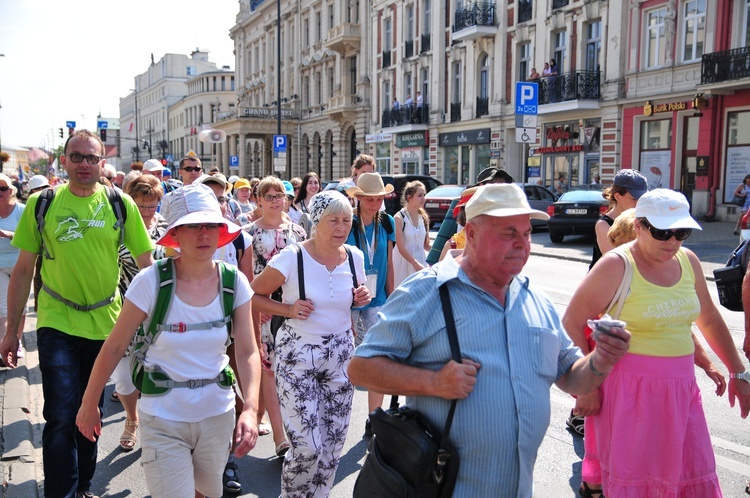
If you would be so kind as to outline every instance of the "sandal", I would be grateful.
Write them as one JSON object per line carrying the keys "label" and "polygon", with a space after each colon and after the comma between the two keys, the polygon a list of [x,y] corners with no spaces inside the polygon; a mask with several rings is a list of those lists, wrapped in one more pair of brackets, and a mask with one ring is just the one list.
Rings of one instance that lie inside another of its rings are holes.
{"label": "sandal", "polygon": [[566,422],[567,427],[582,437],[584,437],[584,417],[576,416],[571,412]]}
{"label": "sandal", "polygon": [[258,427],[258,435],[260,436],[267,435],[271,433],[271,428],[270,424],[266,423],[260,423]]}
{"label": "sandal", "polygon": [[242,492],[242,487],[238,475],[238,466],[232,459],[226,464],[222,478],[224,492],[231,494],[238,494]]}
{"label": "sandal", "polygon": [[276,447],[276,453],[277,457],[283,457],[288,451],[291,447],[290,443],[287,441],[285,441],[281,443]]}
{"label": "sandal", "polygon": [[120,402],[119,396],[117,392],[115,391],[114,390],[110,396],[110,400],[113,402]]}
{"label": "sandal", "polygon": [[594,489],[590,488],[586,482],[582,480],[579,490],[579,496],[582,498],[606,498],[603,494],[601,489]]}
{"label": "sandal", "polygon": [[137,442],[137,437],[136,432],[139,424],[138,421],[132,421],[126,420],[124,429],[119,441],[120,446],[125,452],[129,452],[133,450],[135,445]]}

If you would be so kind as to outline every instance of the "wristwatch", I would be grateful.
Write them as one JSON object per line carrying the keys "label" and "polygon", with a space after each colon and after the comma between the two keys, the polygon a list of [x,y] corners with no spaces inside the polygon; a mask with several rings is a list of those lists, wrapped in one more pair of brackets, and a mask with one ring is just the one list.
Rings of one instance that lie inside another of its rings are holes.
{"label": "wristwatch", "polygon": [[743,372],[737,373],[730,373],[729,377],[731,378],[729,379],[739,379],[744,381],[748,383],[750,383],[750,372],[744,371]]}

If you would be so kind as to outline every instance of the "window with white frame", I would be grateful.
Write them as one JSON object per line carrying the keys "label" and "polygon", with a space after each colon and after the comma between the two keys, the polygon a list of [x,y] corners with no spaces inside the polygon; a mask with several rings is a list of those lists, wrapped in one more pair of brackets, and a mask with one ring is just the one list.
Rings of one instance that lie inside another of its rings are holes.
{"label": "window with white frame", "polygon": [[334,80],[334,70],[331,66],[327,69],[328,75],[328,76],[329,98],[333,98],[334,94],[335,83]]}
{"label": "window with white frame", "polygon": [[310,80],[309,76],[305,76],[303,83],[303,107],[311,107],[312,104],[310,100]]}
{"label": "window with white frame", "polygon": [[320,43],[322,38],[322,26],[321,15],[320,11],[316,11],[315,15],[316,29],[316,43]]}
{"label": "window with white frame", "polygon": [[526,79],[530,75],[532,66],[531,61],[531,44],[527,42],[525,43],[520,43],[517,45],[519,66],[518,67],[518,75],[517,80],[522,81]]}
{"label": "window with white frame", "polygon": [[453,77],[453,83],[452,104],[461,104],[461,62],[454,62],[452,71]]}
{"label": "window with white frame", "polygon": [[[431,0],[424,0],[424,6],[423,10],[424,14],[424,22],[422,32],[425,34],[431,34]],[[750,0],[747,1],[750,2]]]}
{"label": "window with white frame", "polygon": [[392,48],[392,22],[391,18],[386,18],[384,21],[384,28],[383,33],[384,31],[383,50],[386,51],[390,51]]}
{"label": "window with white frame", "polygon": [[663,65],[665,58],[665,24],[666,8],[661,8],[650,11],[645,14],[646,24],[646,32],[645,69],[659,68]]}
{"label": "window with white frame", "polygon": [[391,86],[390,81],[384,80],[382,84],[382,109],[386,110],[390,108],[391,104]]}
{"label": "window with white frame", "polygon": [[333,28],[335,24],[334,15],[334,6],[335,5],[331,4],[328,7],[328,29],[332,29]]}
{"label": "window with white frame", "polygon": [[744,32],[743,30],[744,35],[742,41],[744,42],[743,47],[750,47],[750,0],[745,0],[744,19]]}
{"label": "window with white frame", "polygon": [[356,82],[357,84],[357,56],[355,55],[349,58],[350,64],[350,94],[357,94]]}
{"label": "window with white frame", "polygon": [[601,20],[598,20],[587,23],[586,28],[587,39],[586,44],[586,71],[594,72],[599,70],[600,65],[601,43]]}
{"label": "window with white frame", "polygon": [[414,37],[414,6],[415,5],[411,4],[406,7],[406,15],[405,38],[406,41],[412,41]]}
{"label": "window with white frame", "polygon": [[693,62],[701,59],[704,52],[704,47],[706,28],[706,0],[688,0],[683,7],[683,34],[684,38],[683,49],[683,62]]}
{"label": "window with white frame", "polygon": [[306,46],[309,46],[310,42],[310,23],[308,18],[303,19],[303,25],[304,41]]}
{"label": "window with white frame", "polygon": [[[426,103],[429,90],[429,68],[422,68],[421,71],[422,90],[421,91],[423,103]],[[415,102],[418,100],[415,98]]]}
{"label": "window with white frame", "polygon": [[408,96],[413,98],[411,99],[414,100],[412,94],[412,86],[413,88],[412,79],[412,72],[408,72],[404,74],[404,83],[405,99],[407,95]]}
{"label": "window with white frame", "polygon": [[322,97],[322,80],[321,73],[322,72],[318,71],[315,73],[316,97],[317,101],[316,102],[317,105],[321,105],[323,104]]}
{"label": "window with white frame", "polygon": [[489,57],[485,54],[480,57],[479,91],[479,97],[483,99],[487,99],[489,95],[489,76],[490,72],[489,61]]}
{"label": "window with white frame", "polygon": [[557,63],[558,73],[562,73],[563,69],[565,66],[565,60],[567,40],[567,34],[566,30],[561,30],[553,33],[553,41],[554,39],[553,48],[553,57]]}

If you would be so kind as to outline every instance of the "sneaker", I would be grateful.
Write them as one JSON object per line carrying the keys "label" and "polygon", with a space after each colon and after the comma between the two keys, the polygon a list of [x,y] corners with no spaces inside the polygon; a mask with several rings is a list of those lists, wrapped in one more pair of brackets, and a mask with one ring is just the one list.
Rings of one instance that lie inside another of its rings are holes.
{"label": "sneaker", "polygon": [[232,459],[226,464],[222,479],[224,492],[231,494],[240,494],[242,491],[242,487],[238,475],[238,466]]}
{"label": "sneaker", "polygon": [[25,352],[22,345],[21,346],[20,342],[17,351],[17,358],[22,358],[25,356]]}
{"label": "sneaker", "polygon": [[571,412],[566,422],[567,427],[579,435],[583,437],[584,435],[584,417],[576,416]]}
{"label": "sneaker", "polygon": [[371,422],[369,418],[369,416],[365,424],[365,437],[372,437],[373,435],[372,427],[371,426]]}
{"label": "sneaker", "polygon": [[100,498],[89,491],[77,491],[75,496],[77,497],[75,498]]}

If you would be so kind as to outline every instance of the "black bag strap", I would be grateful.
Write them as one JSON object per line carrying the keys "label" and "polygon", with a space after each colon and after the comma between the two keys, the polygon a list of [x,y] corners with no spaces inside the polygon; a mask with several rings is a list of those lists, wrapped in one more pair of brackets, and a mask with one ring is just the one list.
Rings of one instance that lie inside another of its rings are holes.
{"label": "black bag strap", "polygon": [[299,292],[299,299],[304,300],[306,299],[305,294],[304,274],[303,261],[303,257],[301,249],[297,243],[292,245],[293,249],[297,254],[297,268],[298,272]]}
{"label": "black bag strap", "polygon": [[[439,288],[440,297],[451,351],[452,359],[458,363],[462,361],[453,312],[447,283],[443,283]],[[456,406],[457,400],[454,399],[451,404],[444,428],[441,435],[440,448],[443,449],[448,446],[448,441]],[[398,395],[393,395],[391,399],[390,409],[398,410]]]}
{"label": "black bag strap", "polygon": [[343,245],[346,252],[349,265],[352,276],[353,286],[355,289],[359,286],[353,261],[352,254],[350,249],[347,245]]}

